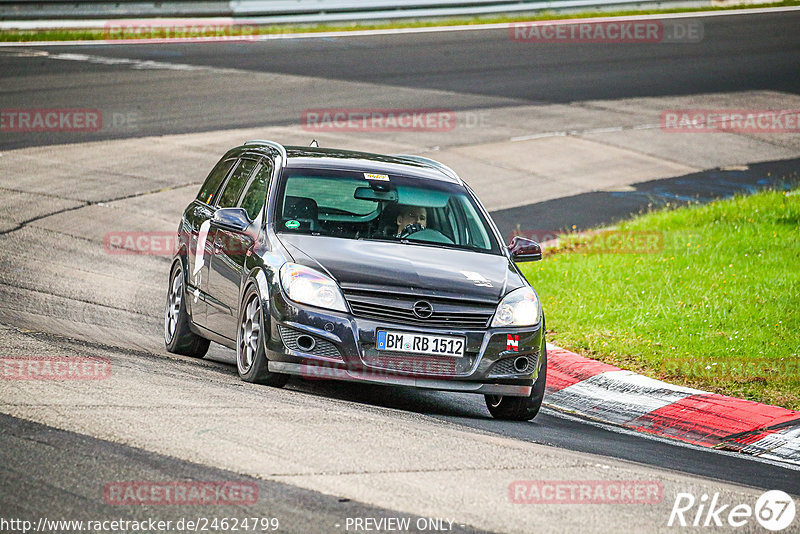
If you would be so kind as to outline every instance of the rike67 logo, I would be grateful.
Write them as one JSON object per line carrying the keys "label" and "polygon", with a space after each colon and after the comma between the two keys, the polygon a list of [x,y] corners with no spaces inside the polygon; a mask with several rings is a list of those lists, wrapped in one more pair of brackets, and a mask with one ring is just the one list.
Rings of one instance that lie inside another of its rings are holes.
{"label": "rike67 logo", "polygon": [[690,493],[678,493],[669,517],[668,527],[719,527],[726,526],[737,528],[750,524],[753,518],[764,528],[770,531],[781,531],[792,525],[796,512],[794,500],[785,492],[778,490],[770,490],[761,495],[756,501],[754,506],[744,503],[734,504],[721,502],[719,493],[714,493],[711,497],[704,493],[699,499]]}

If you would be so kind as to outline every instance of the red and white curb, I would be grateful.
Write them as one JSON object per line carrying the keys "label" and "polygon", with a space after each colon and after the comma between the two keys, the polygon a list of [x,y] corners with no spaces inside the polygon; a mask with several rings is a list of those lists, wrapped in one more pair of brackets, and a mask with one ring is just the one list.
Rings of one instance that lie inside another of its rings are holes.
{"label": "red and white curb", "polygon": [[742,453],[800,465],[800,412],[778,407],[674,385],[615,367],[548,344],[548,365],[545,402],[546,406],[637,431],[675,439],[696,445]]}

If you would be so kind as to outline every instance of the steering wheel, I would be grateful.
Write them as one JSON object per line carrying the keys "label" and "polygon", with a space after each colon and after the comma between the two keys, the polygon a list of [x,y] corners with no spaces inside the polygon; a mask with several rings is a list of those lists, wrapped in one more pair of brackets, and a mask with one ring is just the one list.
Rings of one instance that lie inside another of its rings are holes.
{"label": "steering wheel", "polygon": [[418,229],[412,234],[406,234],[410,236],[405,238],[420,242],[435,243],[453,244],[452,240],[437,230],[430,228],[421,228],[423,229]]}
{"label": "steering wheel", "polygon": [[425,226],[418,223],[413,223],[407,225],[400,234],[400,238],[405,238],[409,236],[414,233],[422,231],[426,229]]}

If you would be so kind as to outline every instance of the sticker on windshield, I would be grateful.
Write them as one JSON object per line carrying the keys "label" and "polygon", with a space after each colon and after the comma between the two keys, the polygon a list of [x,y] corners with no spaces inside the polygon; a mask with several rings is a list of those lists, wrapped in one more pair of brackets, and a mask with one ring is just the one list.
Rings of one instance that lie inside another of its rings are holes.
{"label": "sticker on windshield", "polygon": [[365,178],[368,180],[389,181],[389,175],[370,173],[364,173]]}
{"label": "sticker on windshield", "polygon": [[296,229],[300,227],[300,222],[296,220],[290,220],[286,221],[285,226],[290,229]]}

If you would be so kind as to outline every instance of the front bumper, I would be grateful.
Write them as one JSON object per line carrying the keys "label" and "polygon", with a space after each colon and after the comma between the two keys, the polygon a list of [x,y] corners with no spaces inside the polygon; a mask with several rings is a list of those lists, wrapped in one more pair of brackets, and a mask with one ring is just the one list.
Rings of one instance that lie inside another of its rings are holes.
{"label": "front bumper", "polygon": [[[269,305],[271,334],[267,342],[268,369],[273,372],[297,375],[312,379],[327,379],[418,387],[446,391],[512,396],[528,396],[539,373],[544,342],[540,325],[522,328],[493,328],[477,329],[435,328],[362,318],[345,313],[303,306],[288,301],[282,294],[273,298]],[[380,351],[375,348],[376,334],[379,329],[449,336],[463,336],[466,342],[464,358]],[[521,357],[526,358],[528,363],[520,373],[512,363]],[[307,341],[306,335],[314,340],[313,349],[298,341]],[[516,341],[516,349],[509,341],[509,335]]]}
{"label": "front bumper", "polygon": [[406,386],[456,392],[512,396],[530,396],[532,385],[514,385],[447,379],[422,378],[397,374],[376,374],[372,371],[333,367],[316,364],[304,364],[270,361],[267,366],[270,372],[289,374],[302,376],[308,379],[327,379],[388,385]]}

